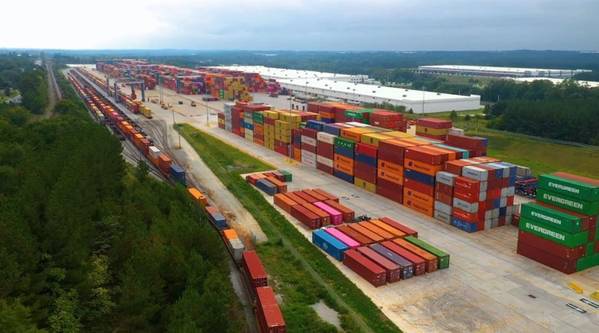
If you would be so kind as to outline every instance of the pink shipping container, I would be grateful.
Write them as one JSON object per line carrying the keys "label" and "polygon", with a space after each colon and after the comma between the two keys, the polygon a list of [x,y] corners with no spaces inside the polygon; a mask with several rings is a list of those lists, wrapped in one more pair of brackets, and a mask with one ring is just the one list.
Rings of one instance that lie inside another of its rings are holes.
{"label": "pink shipping container", "polygon": [[325,231],[346,245],[350,248],[356,248],[361,246],[360,243],[359,243],[343,233],[338,230],[334,228],[326,228]]}
{"label": "pink shipping container", "polygon": [[315,202],[314,205],[326,212],[326,213],[330,215],[331,224],[336,225],[342,224],[343,222],[343,214],[335,209],[326,204],[322,202]]}

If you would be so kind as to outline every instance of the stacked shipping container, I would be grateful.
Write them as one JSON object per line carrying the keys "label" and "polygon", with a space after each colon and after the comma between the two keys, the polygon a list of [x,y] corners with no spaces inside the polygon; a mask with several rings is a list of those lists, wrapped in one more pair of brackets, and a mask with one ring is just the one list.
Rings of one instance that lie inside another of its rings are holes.
{"label": "stacked shipping container", "polygon": [[599,265],[599,237],[597,219],[599,212],[599,180],[558,172],[559,173],[540,175],[537,193],[537,203],[522,204],[521,209],[517,252],[520,254],[568,274]]}

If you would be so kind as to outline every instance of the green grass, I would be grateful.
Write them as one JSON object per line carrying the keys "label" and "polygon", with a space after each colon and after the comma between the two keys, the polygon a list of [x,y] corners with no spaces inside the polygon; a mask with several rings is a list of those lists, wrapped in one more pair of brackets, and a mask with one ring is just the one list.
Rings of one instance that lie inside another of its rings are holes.
{"label": "green grass", "polygon": [[277,292],[282,296],[283,302],[282,309],[290,332],[334,332],[335,328],[321,320],[310,306],[321,299],[339,313],[343,329],[348,332],[399,332],[398,328],[352,283],[314,246],[254,188],[243,180],[239,174],[274,169],[271,165],[254,158],[214,137],[191,126],[178,124],[178,129],[199,154],[207,165],[255,218],[270,241],[257,246],[257,250],[267,269]]}

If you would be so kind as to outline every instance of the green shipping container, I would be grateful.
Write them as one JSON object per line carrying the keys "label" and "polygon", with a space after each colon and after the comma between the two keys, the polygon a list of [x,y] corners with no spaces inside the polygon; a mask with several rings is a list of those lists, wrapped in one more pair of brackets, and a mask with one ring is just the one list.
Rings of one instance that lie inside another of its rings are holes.
{"label": "green shipping container", "polygon": [[537,191],[537,200],[557,206],[563,208],[580,213],[591,216],[599,214],[599,201],[593,202],[586,201],[578,199],[568,196],[564,195],[544,189],[539,188]]}
{"label": "green shipping container", "polygon": [[292,175],[289,171],[285,170],[279,170],[280,173],[284,176],[285,182],[291,182],[292,180]]}
{"label": "green shipping container", "polygon": [[254,122],[261,124],[263,124],[264,118],[263,113],[261,112],[253,112],[253,115],[252,115]]}
{"label": "green shipping container", "polygon": [[598,253],[591,256],[585,256],[579,259],[578,260],[576,264],[576,271],[581,271],[591,267],[599,265],[599,253]]}
{"label": "green shipping container", "polygon": [[439,269],[444,269],[449,267],[450,255],[427,243],[419,239],[412,236],[406,236],[405,240],[425,250],[438,257],[438,265]]}
{"label": "green shipping container", "polygon": [[335,137],[334,141],[334,145],[337,146],[349,149],[354,150],[355,144],[353,141],[343,138],[339,137]]}
{"label": "green shipping container", "polygon": [[526,231],[545,239],[549,240],[561,245],[571,248],[584,245],[588,242],[588,233],[587,231],[571,234],[544,223],[521,217],[519,225],[520,230]]}
{"label": "green shipping container", "polygon": [[546,207],[533,203],[526,203],[521,206],[521,216],[530,219],[552,225],[561,230],[571,233],[576,233],[582,231],[582,222],[580,218]]}
{"label": "green shipping container", "polygon": [[599,201],[599,186],[597,186],[559,177],[554,175],[544,174],[539,177],[538,183],[538,187],[560,194],[590,202]]}
{"label": "green shipping container", "polygon": [[349,118],[359,119],[361,120],[365,120],[369,119],[369,113],[373,112],[373,110],[371,109],[361,109],[359,110],[346,110],[345,112],[345,116]]}
{"label": "green shipping container", "polygon": [[595,248],[595,244],[594,242],[590,242],[586,244],[585,252],[585,256],[589,256],[594,254],[595,253],[594,248]]}

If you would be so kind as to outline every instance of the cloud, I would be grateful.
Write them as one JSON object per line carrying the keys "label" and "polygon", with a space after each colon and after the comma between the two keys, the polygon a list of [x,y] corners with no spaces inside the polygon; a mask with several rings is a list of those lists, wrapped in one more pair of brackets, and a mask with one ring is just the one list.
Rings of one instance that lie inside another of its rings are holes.
{"label": "cloud", "polygon": [[81,48],[174,48],[197,49],[271,49],[322,50],[416,50],[447,49],[451,50],[510,49],[596,49],[599,44],[599,35],[595,17],[599,10],[599,1],[589,0],[562,1],[558,0],[505,0],[501,1],[481,0],[284,0],[128,0],[78,1],[62,0],[46,1],[18,0],[3,5],[3,11],[9,13],[0,22],[0,47]]}

